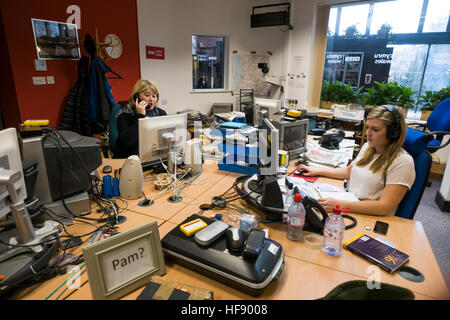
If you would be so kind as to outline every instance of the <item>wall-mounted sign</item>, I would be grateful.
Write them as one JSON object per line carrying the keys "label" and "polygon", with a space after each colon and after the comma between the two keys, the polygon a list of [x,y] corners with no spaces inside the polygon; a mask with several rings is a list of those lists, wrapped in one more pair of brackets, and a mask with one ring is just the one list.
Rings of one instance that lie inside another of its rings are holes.
{"label": "wall-mounted sign", "polygon": [[157,59],[164,60],[165,58],[165,48],[163,47],[150,46],[146,46],[146,58],[149,59]]}

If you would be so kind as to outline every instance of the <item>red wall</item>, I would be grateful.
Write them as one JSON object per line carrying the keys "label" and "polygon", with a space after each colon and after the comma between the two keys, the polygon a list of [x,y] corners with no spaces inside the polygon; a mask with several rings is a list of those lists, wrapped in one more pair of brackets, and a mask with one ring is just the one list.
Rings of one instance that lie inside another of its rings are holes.
{"label": "red wall", "polygon": [[[81,28],[78,33],[82,56],[87,54],[83,45],[85,37],[88,32],[94,39],[94,26],[98,29],[99,40],[102,41],[107,34],[114,33],[121,39],[123,49],[121,57],[116,60],[104,61],[112,70],[121,75],[124,79],[109,79],[115,101],[128,100],[129,93],[136,80],[140,78],[139,45],[138,41],[137,8],[135,0],[111,0],[107,1],[87,0],[42,0],[38,1],[20,0],[5,1],[1,0],[0,5],[2,17],[4,36],[3,42],[0,29],[0,57],[10,61],[0,63],[2,73],[0,95],[0,102],[6,127],[17,126],[18,120],[22,122],[28,119],[49,119],[51,126],[58,127],[68,93],[77,81],[78,61],[66,60],[46,60],[48,71],[40,72],[34,70],[34,61],[37,57],[31,22],[31,18],[56,21],[66,22],[71,13],[66,13],[67,7],[71,5],[78,5],[81,10]],[[33,85],[32,76],[54,76],[56,84]],[[106,77],[114,77],[113,73],[107,73]]]}

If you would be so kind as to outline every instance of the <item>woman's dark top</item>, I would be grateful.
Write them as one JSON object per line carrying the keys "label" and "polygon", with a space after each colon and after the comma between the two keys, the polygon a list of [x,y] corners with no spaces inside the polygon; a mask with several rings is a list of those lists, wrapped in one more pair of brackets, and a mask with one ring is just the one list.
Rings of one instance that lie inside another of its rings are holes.
{"label": "woman's dark top", "polygon": [[118,111],[116,116],[117,120],[118,136],[115,148],[113,151],[113,158],[127,158],[132,155],[139,155],[139,144],[138,123],[138,119],[146,117],[166,116],[168,114],[163,109],[156,107],[148,111],[146,115],[137,114],[135,108],[131,108],[127,106]]}

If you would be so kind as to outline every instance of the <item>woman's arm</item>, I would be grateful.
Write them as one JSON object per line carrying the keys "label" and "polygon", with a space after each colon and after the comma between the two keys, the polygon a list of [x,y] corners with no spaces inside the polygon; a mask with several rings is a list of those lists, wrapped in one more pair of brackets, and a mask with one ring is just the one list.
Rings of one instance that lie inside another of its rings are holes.
{"label": "woman's arm", "polygon": [[339,204],[340,208],[349,208],[351,212],[373,215],[381,215],[379,216],[388,215],[399,204],[408,190],[407,186],[396,184],[390,184],[385,186],[379,200],[348,201],[337,200],[330,198],[318,199],[319,202],[327,212],[331,212],[334,207]]}
{"label": "woman's arm", "polygon": [[304,176],[322,176],[330,178],[340,179],[342,180],[351,178],[350,177],[350,173],[352,166],[352,164],[350,164],[346,167],[341,167],[333,168],[325,167],[311,166],[301,165],[300,164],[299,169],[303,169],[307,171],[308,172],[303,173]]}

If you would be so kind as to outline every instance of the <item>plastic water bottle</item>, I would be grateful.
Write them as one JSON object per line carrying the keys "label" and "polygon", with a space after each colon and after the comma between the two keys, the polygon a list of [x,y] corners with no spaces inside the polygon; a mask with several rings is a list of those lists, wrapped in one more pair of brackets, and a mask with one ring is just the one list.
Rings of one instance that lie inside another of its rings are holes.
{"label": "plastic water bottle", "polygon": [[289,182],[288,186],[288,190],[286,196],[285,207],[289,208],[290,206],[293,202],[294,192],[293,183],[291,182]]}
{"label": "plastic water bottle", "polygon": [[327,254],[331,256],[337,256],[341,254],[342,248],[342,242],[345,228],[345,224],[343,219],[339,205],[333,208],[333,213],[326,219],[324,229],[324,237],[322,245],[322,251]]}
{"label": "plastic water bottle", "polygon": [[301,194],[297,193],[294,196],[294,201],[291,205],[288,210],[287,225],[288,223],[287,238],[293,241],[303,241],[303,229],[305,221],[305,213],[306,215],[305,209],[302,203],[302,198]]}

